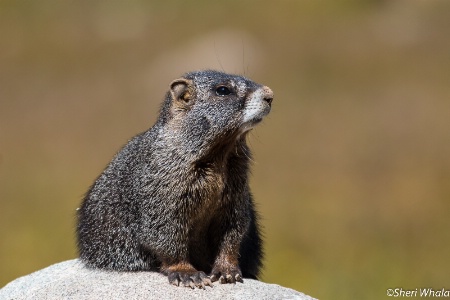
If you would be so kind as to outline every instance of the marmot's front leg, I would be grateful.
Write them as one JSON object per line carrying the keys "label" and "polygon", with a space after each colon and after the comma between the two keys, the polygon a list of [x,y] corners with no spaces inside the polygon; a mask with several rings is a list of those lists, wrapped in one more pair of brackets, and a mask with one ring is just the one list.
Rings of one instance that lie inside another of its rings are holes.
{"label": "marmot's front leg", "polygon": [[[239,253],[241,242],[249,227],[249,220],[246,216],[246,212],[244,209],[238,210],[229,209],[227,214],[225,214],[226,218],[227,219],[221,220],[222,224],[229,224],[229,226],[226,230],[220,244],[218,254],[215,260],[210,276],[212,281],[218,281],[221,283],[230,283],[243,282],[241,270],[239,266]],[[237,211],[239,215],[236,214]]]}
{"label": "marmot's front leg", "polygon": [[[166,222],[165,226],[161,226],[158,231],[145,231],[155,226],[151,223],[142,225],[145,229],[142,235],[149,238],[143,241],[144,248],[148,248],[156,257],[159,262],[161,262],[160,268],[160,272],[168,277],[169,283],[177,286],[194,287],[203,288],[207,285],[212,286],[210,278],[204,272],[196,270],[189,260],[188,243],[190,235],[189,231],[182,229],[189,227],[186,220],[177,215],[172,211],[168,211],[166,215],[170,222]],[[174,212],[182,211],[182,209],[175,209]],[[152,215],[146,219],[153,220]]]}
{"label": "marmot's front leg", "polygon": [[206,284],[212,287],[212,281],[205,273],[201,271],[197,271],[190,263],[186,262],[180,262],[175,264],[167,265],[164,262],[161,268],[162,273],[168,276],[169,283],[177,286],[181,285],[182,286],[194,288],[196,287],[201,288],[205,288]]}

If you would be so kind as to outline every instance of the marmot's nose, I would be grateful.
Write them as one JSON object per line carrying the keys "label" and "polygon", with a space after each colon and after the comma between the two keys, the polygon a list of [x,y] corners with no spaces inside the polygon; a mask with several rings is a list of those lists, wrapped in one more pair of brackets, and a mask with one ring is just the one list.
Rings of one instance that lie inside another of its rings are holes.
{"label": "marmot's nose", "polygon": [[269,105],[270,106],[273,100],[273,92],[269,87],[265,86],[262,88],[263,92],[263,100],[267,102]]}

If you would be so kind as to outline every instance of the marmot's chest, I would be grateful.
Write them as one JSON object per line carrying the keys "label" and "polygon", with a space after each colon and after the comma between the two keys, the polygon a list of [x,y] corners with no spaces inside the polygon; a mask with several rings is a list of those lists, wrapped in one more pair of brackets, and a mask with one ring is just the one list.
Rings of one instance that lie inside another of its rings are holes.
{"label": "marmot's chest", "polygon": [[191,178],[190,185],[186,188],[191,191],[190,200],[192,205],[194,205],[193,210],[193,218],[195,224],[195,220],[207,220],[218,214],[223,210],[225,203],[223,203],[224,199],[224,194],[226,183],[226,179],[223,173],[210,171],[211,170],[200,170]]}

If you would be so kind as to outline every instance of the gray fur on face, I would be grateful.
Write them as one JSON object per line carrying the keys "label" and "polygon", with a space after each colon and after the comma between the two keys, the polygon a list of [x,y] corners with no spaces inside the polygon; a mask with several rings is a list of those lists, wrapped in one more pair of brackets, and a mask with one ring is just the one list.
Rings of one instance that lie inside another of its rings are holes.
{"label": "gray fur on face", "polygon": [[[173,116],[171,130],[181,130],[180,134],[176,137],[182,137],[183,141],[187,143],[186,147],[194,152],[197,150],[205,150],[209,147],[214,145],[214,141],[222,139],[227,135],[231,135],[244,132],[250,129],[270,112],[270,103],[264,100],[265,95],[271,94],[270,88],[268,92],[266,88],[244,77],[226,74],[214,71],[202,71],[197,72],[187,73],[184,78],[192,81],[193,88],[192,97],[195,98],[195,105],[186,110],[179,111]],[[216,94],[216,89],[221,86],[224,86],[231,90],[231,94],[226,96],[220,96]],[[190,135],[194,138],[188,139],[183,138]],[[165,101],[171,101],[170,98]]]}

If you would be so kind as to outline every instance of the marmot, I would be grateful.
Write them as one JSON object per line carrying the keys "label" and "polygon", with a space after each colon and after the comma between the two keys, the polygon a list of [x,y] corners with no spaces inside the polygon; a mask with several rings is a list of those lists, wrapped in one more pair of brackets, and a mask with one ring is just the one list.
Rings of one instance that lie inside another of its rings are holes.
{"label": "marmot", "polygon": [[171,284],[192,287],[203,287],[218,279],[220,283],[243,282],[242,277],[257,279],[261,266],[262,254],[262,243],[258,223],[258,218],[248,183],[250,152],[246,142],[247,133],[269,113],[273,97],[271,89],[256,83],[244,77],[209,70],[188,73],[172,82],[161,107],[159,116],[153,127],[131,139],[116,155],[88,191],[78,211],[77,235],[80,258],[88,267],[121,271],[158,271],[166,275]]}

